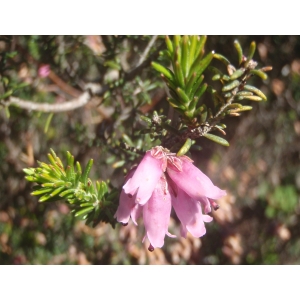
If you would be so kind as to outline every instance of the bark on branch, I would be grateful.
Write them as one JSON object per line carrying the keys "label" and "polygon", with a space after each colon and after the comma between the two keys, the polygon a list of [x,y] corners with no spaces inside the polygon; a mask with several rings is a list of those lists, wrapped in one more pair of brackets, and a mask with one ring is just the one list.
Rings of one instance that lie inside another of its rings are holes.
{"label": "bark on branch", "polygon": [[92,96],[90,92],[86,91],[78,97],[66,102],[60,103],[48,104],[50,103],[38,103],[26,100],[21,99],[16,97],[10,97],[6,100],[1,102],[4,106],[8,106],[13,105],[29,111],[37,111],[49,113],[53,113],[69,111],[79,108],[85,105],[91,100]]}

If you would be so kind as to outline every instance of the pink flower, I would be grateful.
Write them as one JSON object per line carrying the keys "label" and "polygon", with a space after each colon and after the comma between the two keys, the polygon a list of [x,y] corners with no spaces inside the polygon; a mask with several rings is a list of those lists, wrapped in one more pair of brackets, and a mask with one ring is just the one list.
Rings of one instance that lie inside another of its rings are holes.
{"label": "pink flower", "polygon": [[155,188],[149,200],[143,207],[143,217],[146,233],[145,238],[147,237],[151,245],[149,250],[156,247],[162,247],[164,243],[164,238],[166,234],[171,237],[175,237],[168,233],[168,226],[170,218],[171,208],[171,197],[170,193],[166,190],[166,179],[162,176]]}
{"label": "pink flower", "polygon": [[166,234],[171,237],[175,237],[168,232],[168,226],[172,205],[181,223],[181,236],[186,237],[188,231],[195,237],[202,237],[206,232],[204,222],[208,222],[212,221],[212,217],[202,214],[201,204],[204,208],[204,212],[207,213],[211,211],[211,205],[216,209],[217,205],[212,199],[216,200],[226,194],[226,192],[213,185],[210,179],[197,168],[193,165],[192,160],[185,156],[177,157],[175,153],[171,153],[166,149],[160,146],[156,146],[147,152],[137,168],[130,171],[127,177],[121,193],[119,206],[115,215],[117,221],[127,225],[130,217],[137,226],[137,219],[142,213],[146,232],[144,239],[147,237],[150,242],[149,250],[151,251],[156,247],[162,247],[164,243],[164,238]]}
{"label": "pink flower", "polygon": [[[133,223],[137,225],[136,219],[137,219],[141,212],[142,206],[139,205],[135,203],[136,197],[125,193],[124,189],[123,188],[120,197],[119,206],[115,216],[119,222],[123,223],[125,226],[129,221],[129,220],[131,216]],[[134,169],[130,171],[126,177],[127,183],[131,179],[133,174],[135,170]]]}
{"label": "pink flower", "polygon": [[208,198],[216,200],[226,195],[226,192],[213,185],[212,181],[202,172],[198,168],[193,165],[191,160],[185,156],[181,156],[180,159],[182,164],[182,168],[181,170],[177,168],[172,165],[168,168],[168,174],[177,187],[181,189],[187,193],[193,199],[198,201],[203,204],[205,213],[211,212],[210,200],[209,202]]}
{"label": "pink flower", "polygon": [[199,237],[203,236],[206,232],[206,228],[205,227],[204,222],[210,222],[214,219],[207,215],[202,215],[202,211],[201,207],[200,202],[192,198],[186,193],[182,190],[178,189],[177,195],[172,197],[172,204],[177,216],[181,223],[181,236],[186,237],[188,231],[195,237]]}
{"label": "pink flower", "polygon": [[48,65],[41,65],[38,70],[38,73],[39,77],[44,78],[49,76],[51,70],[50,69],[50,65],[46,64]]}
{"label": "pink flower", "polygon": [[152,194],[155,188],[158,181],[162,175],[162,159],[158,159],[152,155],[151,151],[147,151],[146,154],[138,166],[135,172],[133,177],[129,179],[123,187],[126,194],[134,195],[136,192],[136,202],[141,205],[143,205],[148,201]]}

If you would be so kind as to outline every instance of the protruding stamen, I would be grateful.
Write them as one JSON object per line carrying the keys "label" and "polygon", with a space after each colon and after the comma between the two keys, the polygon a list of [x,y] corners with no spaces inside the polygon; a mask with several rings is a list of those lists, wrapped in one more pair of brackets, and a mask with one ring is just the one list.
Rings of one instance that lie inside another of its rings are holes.
{"label": "protruding stamen", "polygon": [[127,226],[129,224],[127,223],[122,223],[122,226]]}
{"label": "protruding stamen", "polygon": [[148,248],[149,251],[152,252],[154,251],[154,247],[150,244]]}
{"label": "protruding stamen", "polygon": [[211,205],[215,211],[219,209],[221,207],[213,200],[209,199],[209,201]]}

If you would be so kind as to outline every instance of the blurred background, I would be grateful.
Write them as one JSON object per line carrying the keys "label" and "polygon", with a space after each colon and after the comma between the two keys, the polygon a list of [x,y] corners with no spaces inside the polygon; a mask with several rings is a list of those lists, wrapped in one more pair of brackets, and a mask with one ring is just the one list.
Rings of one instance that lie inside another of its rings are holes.
{"label": "blurred background", "polygon": [[[233,42],[238,39],[246,53],[251,42],[256,40],[257,50],[253,58],[262,66],[274,66],[266,81],[254,77],[252,83],[267,95],[268,102],[251,103],[254,108],[238,117],[227,117],[224,122],[227,126],[227,140],[231,143],[228,148],[202,138],[197,141],[200,151],[192,151],[192,158],[197,166],[213,180],[214,184],[227,191],[228,195],[219,201],[220,209],[213,213],[214,221],[206,224],[207,234],[200,239],[189,236],[185,239],[179,237],[179,224],[173,212],[168,230],[179,238],[174,239],[166,237],[164,247],[151,253],[147,249],[148,245],[141,242],[144,234],[143,226],[136,227],[131,222],[125,227],[117,224],[114,230],[110,224],[100,223],[93,229],[71,215],[69,207],[63,202],[39,203],[38,198],[30,195],[33,185],[24,179],[23,168],[37,167],[36,161],[46,161],[50,147],[65,161],[65,151],[70,151],[83,166],[91,157],[95,161],[90,177],[94,180],[110,180],[112,185],[119,188],[123,183],[124,172],[137,160],[136,156],[129,156],[120,148],[120,140],[144,150],[153,146],[148,135],[135,134],[132,129],[142,129],[145,125],[138,116],[162,109],[170,116],[175,116],[166,103],[166,89],[158,74],[149,66],[152,60],[160,61],[159,51],[165,49],[164,36],[0,36],[0,93],[1,97],[0,112],[0,264],[300,264],[300,167],[300,36],[208,36],[206,51],[214,50],[228,58],[234,66],[238,61]],[[5,105],[9,99],[9,93],[32,104],[52,103],[59,105],[77,98],[88,88],[92,93],[91,101],[74,111],[52,113]],[[213,74],[206,70],[206,78],[211,78]]]}

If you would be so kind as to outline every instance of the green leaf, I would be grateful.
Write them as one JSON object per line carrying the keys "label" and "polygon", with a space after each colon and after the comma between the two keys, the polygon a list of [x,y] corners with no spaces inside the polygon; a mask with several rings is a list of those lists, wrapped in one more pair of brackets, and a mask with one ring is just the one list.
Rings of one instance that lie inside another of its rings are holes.
{"label": "green leaf", "polygon": [[122,167],[126,162],[125,160],[123,160],[115,162],[112,166],[114,169]]}
{"label": "green leaf", "polygon": [[173,42],[174,54],[174,61],[178,61],[180,64],[181,60],[181,47],[180,42],[181,44],[181,39],[180,35],[175,35],[174,38]]}
{"label": "green leaf", "polygon": [[82,169],[80,164],[77,160],[76,165],[77,173],[81,175],[82,173]]}
{"label": "green leaf", "polygon": [[203,95],[206,90],[208,86],[208,85],[209,84],[205,83],[196,91],[195,96],[195,97],[199,98]]}
{"label": "green leaf", "polygon": [[190,67],[193,63],[195,58],[196,49],[199,39],[200,41],[199,36],[195,35],[194,35],[190,37],[190,41],[191,43],[190,50],[189,61]]}
{"label": "green leaf", "polygon": [[196,71],[197,77],[200,76],[209,65],[212,60],[214,56],[214,51],[213,51],[209,53],[202,59],[201,59],[200,55],[193,64],[190,71],[189,78],[188,76],[187,82],[188,82]]}
{"label": "green leaf", "polygon": [[107,185],[104,181],[100,181],[102,182],[98,183],[97,189],[98,191],[98,199],[101,200],[108,191]]}
{"label": "green leaf", "polygon": [[169,37],[170,36],[166,36],[165,38],[166,44],[168,49],[172,56],[174,50],[173,45]]}
{"label": "green leaf", "polygon": [[151,64],[153,68],[157,71],[162,74],[171,81],[174,81],[174,76],[171,71],[166,68],[163,66],[155,62],[152,62]]}
{"label": "green leaf", "polygon": [[52,154],[49,154],[47,155],[50,162],[53,166],[58,166],[56,164],[56,160],[54,158]]}
{"label": "green leaf", "polygon": [[94,208],[94,206],[89,206],[91,207],[88,207],[78,211],[75,213],[75,217],[82,216],[80,215],[86,214],[93,210]]}
{"label": "green leaf", "polygon": [[257,96],[239,96],[234,98],[240,101],[243,100],[259,101],[262,101],[263,99],[261,97]]}
{"label": "green leaf", "polygon": [[48,183],[44,183],[40,186],[45,187],[50,187],[55,188],[56,187],[56,183],[50,182],[46,182]]}
{"label": "green leaf", "polygon": [[152,125],[152,120],[149,118],[145,116],[142,115],[140,116],[141,120],[142,120],[148,123],[148,125]]}
{"label": "green leaf", "polygon": [[81,180],[84,184],[85,185],[87,185],[88,176],[92,167],[93,163],[93,159],[90,159],[86,166],[86,167],[83,174],[82,173]]}
{"label": "green leaf", "polygon": [[196,40],[198,41],[195,54],[195,59],[200,58],[203,56],[204,48],[207,38],[208,37],[204,35],[199,37],[201,38]]}
{"label": "green leaf", "polygon": [[268,76],[265,72],[258,70],[250,70],[250,73],[259,77],[263,79],[264,80],[265,80],[269,77]]}
{"label": "green leaf", "polygon": [[39,174],[40,177],[47,180],[48,181],[56,183],[58,180],[58,178],[53,177],[48,174],[44,173],[43,174]]}
{"label": "green leaf", "polygon": [[228,141],[218,136],[216,136],[212,134],[211,134],[208,133],[204,135],[205,138],[206,136],[206,138],[211,140],[221,145],[225,146],[229,146],[229,145]]}
{"label": "green leaf", "polygon": [[34,175],[35,173],[35,169],[33,168],[24,168],[23,171],[25,174],[30,175]]}
{"label": "green leaf", "polygon": [[49,175],[50,175],[57,178],[57,179],[66,178],[66,174],[64,170],[62,173],[62,170],[57,166],[55,166],[49,165],[51,169],[50,173],[49,171]]}
{"label": "green leaf", "polygon": [[238,80],[234,80],[234,81],[229,83],[229,84],[223,86],[222,91],[222,92],[226,92],[231,90],[239,86],[240,82]]}
{"label": "green leaf", "polygon": [[227,109],[231,109],[242,108],[243,106],[241,104],[237,103],[233,103],[231,104],[226,107]]}
{"label": "green leaf", "polygon": [[184,103],[184,105],[189,103],[190,101],[189,97],[186,94],[181,88],[177,88],[176,91],[177,95],[178,95],[180,100],[183,100],[181,101],[183,105]]}
{"label": "green leaf", "polygon": [[68,195],[72,193],[73,195],[75,193],[76,189],[68,189],[64,191],[59,194],[59,196],[63,198]]}
{"label": "green leaf", "polygon": [[251,92],[245,91],[242,91],[238,92],[235,96],[235,97],[240,96],[251,96],[254,94]]}
{"label": "green leaf", "polygon": [[203,108],[204,106],[204,109],[201,114],[200,117],[201,122],[204,123],[206,122],[208,113],[206,106],[204,104]]}
{"label": "green leaf", "polygon": [[219,74],[215,74],[212,78],[213,82],[214,81],[221,79],[221,75]]}
{"label": "green leaf", "polygon": [[189,49],[190,45],[189,44],[189,40],[188,36],[185,35],[183,38],[182,43],[182,59],[181,64],[183,72],[184,79],[185,78],[189,77],[188,76],[189,69],[190,65],[189,63],[190,61],[189,57],[190,53]]}
{"label": "green leaf", "polygon": [[177,60],[175,63],[175,76],[177,80],[177,83],[179,87],[184,88],[185,84],[184,79],[183,71],[179,62]]}
{"label": "green leaf", "polygon": [[121,70],[121,68],[120,64],[113,60],[107,60],[106,62],[105,60],[104,66],[106,66],[112,69],[119,70]]}
{"label": "green leaf", "polygon": [[212,56],[215,58],[219,60],[227,66],[231,64],[230,63],[228,59],[222,55],[217,53],[216,53]]}
{"label": "green leaf", "polygon": [[35,196],[47,193],[51,193],[53,190],[53,188],[46,187],[48,188],[41,188],[31,193],[31,195],[34,195]]}
{"label": "green leaf", "polygon": [[25,176],[25,179],[28,181],[32,182],[36,182],[37,180],[38,179],[34,176]]}
{"label": "green leaf", "polygon": [[48,173],[52,171],[52,170],[51,166],[53,166],[48,164],[38,161],[37,162],[42,169],[44,169],[44,171],[48,171]]}
{"label": "green leaf", "polygon": [[44,129],[44,133],[47,133],[49,128],[49,126],[51,122],[52,118],[54,114],[52,113],[50,113],[47,118],[46,121]]}
{"label": "green leaf", "polygon": [[253,93],[257,95],[262,98],[262,99],[266,101],[267,99],[267,98],[264,93],[257,88],[253,86],[247,85],[246,86],[245,84],[244,89]]}
{"label": "green leaf", "polygon": [[233,96],[233,94],[229,92],[228,92],[223,95],[225,98],[229,98]]}
{"label": "green leaf", "polygon": [[125,143],[126,143],[131,147],[135,147],[134,143],[132,141],[129,136],[124,133],[123,132],[122,137],[123,139]]}
{"label": "green leaf", "polygon": [[237,41],[239,40],[235,40],[234,43],[234,45],[238,53],[238,57],[239,65],[242,63],[243,57],[243,53],[242,48],[239,42]]}
{"label": "green leaf", "polygon": [[0,99],[5,99],[12,95],[13,94],[13,90],[10,90],[4,93],[5,94],[0,95]]}
{"label": "green leaf", "polygon": [[234,80],[240,77],[244,74],[245,70],[246,69],[241,68],[243,69],[239,69],[234,72],[230,77],[230,80]]}
{"label": "green leaf", "polygon": [[212,72],[216,75],[219,74],[221,76],[223,76],[223,74],[218,68],[211,66],[210,65],[207,69]]}
{"label": "green leaf", "polygon": [[230,81],[230,77],[229,76],[224,74],[224,76],[223,74],[221,79],[225,81]]}
{"label": "green leaf", "polygon": [[[192,83],[191,88],[187,89],[189,88],[185,89],[187,90],[187,95],[191,98],[193,98],[195,95],[195,93],[201,84],[204,78],[204,75],[201,75],[197,77],[196,78]],[[193,77],[189,80],[192,81]]]}
{"label": "green leaf", "polygon": [[65,188],[65,186],[62,186],[56,189],[50,194],[51,196],[52,197],[53,197],[61,193]]}
{"label": "green leaf", "polygon": [[256,44],[253,40],[253,42],[251,42],[249,50],[248,59],[247,57],[247,62],[251,60],[253,58],[256,48]]}
{"label": "green leaf", "polygon": [[11,58],[15,57],[18,53],[17,51],[13,51],[11,52],[7,52],[5,53],[6,57]]}
{"label": "green leaf", "polygon": [[93,206],[93,203],[89,202],[84,202],[86,203],[82,203],[81,202],[80,207],[89,207]]}
{"label": "green leaf", "polygon": [[70,168],[70,181],[74,182],[75,178],[74,162],[74,156],[72,155],[71,154],[68,150],[67,153],[67,163]]}
{"label": "green leaf", "polygon": [[172,106],[175,108],[180,108],[181,110],[185,110],[186,108],[186,107],[178,102],[178,101],[168,97],[167,100],[170,104]]}
{"label": "green leaf", "polygon": [[177,86],[176,81],[175,83],[175,79],[174,82],[168,81],[168,79],[166,79],[166,77],[162,74],[161,73],[161,78],[165,81],[169,89],[175,91]]}
{"label": "green leaf", "polygon": [[181,148],[177,153],[177,156],[181,156],[186,154],[189,150],[193,143],[193,141],[189,138],[187,138],[184,144]]}
{"label": "green leaf", "polygon": [[241,111],[239,112],[246,111],[252,110],[252,106],[243,106],[237,110]]}

